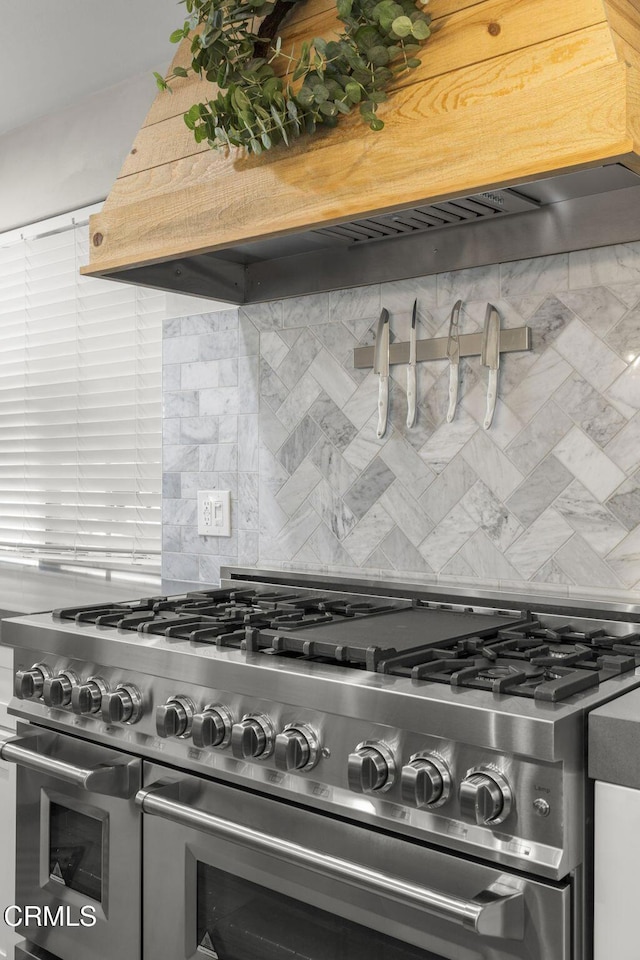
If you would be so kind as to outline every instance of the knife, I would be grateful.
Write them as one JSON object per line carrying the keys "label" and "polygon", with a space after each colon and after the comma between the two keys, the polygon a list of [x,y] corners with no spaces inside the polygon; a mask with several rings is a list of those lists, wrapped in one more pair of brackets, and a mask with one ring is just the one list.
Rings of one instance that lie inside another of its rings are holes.
{"label": "knife", "polygon": [[377,438],[382,438],[386,432],[388,413],[389,385],[388,381],[389,375],[389,313],[384,307],[381,312],[377,327],[374,358],[374,373],[379,374],[378,411],[378,417]]}
{"label": "knife", "polygon": [[413,306],[412,319],[410,337],[410,350],[409,365],[407,368],[407,416],[406,424],[409,429],[414,425],[416,418],[416,392],[417,388],[416,379],[416,339],[417,333],[416,328],[417,298]]}
{"label": "knife", "polygon": [[450,362],[449,371],[449,405],[446,419],[449,423],[454,419],[458,396],[460,351],[459,340],[459,315],[462,301],[458,300],[453,307],[450,320],[447,348],[447,356]]}
{"label": "knife", "polygon": [[481,351],[481,363],[489,368],[486,410],[483,428],[488,430],[492,422],[497,398],[498,372],[500,360],[500,317],[496,308],[492,304],[488,304],[483,332]]}

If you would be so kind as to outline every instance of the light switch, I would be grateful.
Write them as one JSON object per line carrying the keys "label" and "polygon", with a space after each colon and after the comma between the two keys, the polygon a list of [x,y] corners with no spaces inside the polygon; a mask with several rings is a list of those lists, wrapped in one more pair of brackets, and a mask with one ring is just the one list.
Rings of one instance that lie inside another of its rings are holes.
{"label": "light switch", "polygon": [[198,508],[197,512],[198,524],[198,534],[204,536],[231,537],[231,499],[229,490],[207,490],[198,492],[197,496]]}

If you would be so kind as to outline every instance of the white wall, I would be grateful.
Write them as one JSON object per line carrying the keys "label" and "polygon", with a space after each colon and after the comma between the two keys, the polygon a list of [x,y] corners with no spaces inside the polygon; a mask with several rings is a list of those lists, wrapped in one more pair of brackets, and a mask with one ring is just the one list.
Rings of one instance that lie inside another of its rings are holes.
{"label": "white wall", "polygon": [[81,100],[72,106],[0,136],[0,232],[103,200],[114,182],[157,91],[151,72],[146,72]]}

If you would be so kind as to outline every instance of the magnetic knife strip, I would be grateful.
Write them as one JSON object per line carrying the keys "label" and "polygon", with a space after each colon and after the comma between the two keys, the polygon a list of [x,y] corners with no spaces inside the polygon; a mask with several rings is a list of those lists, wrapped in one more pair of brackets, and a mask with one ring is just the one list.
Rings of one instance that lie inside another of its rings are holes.
{"label": "magnetic knife strip", "polygon": [[[500,353],[506,353],[530,350],[532,346],[532,334],[530,326],[500,330]],[[448,337],[417,340],[416,347],[416,361],[447,360],[447,349]],[[460,358],[481,354],[482,338],[482,331],[476,333],[459,335]],[[391,343],[389,350],[389,364],[408,364],[410,345],[408,341]],[[354,368],[373,368],[374,356],[374,346],[354,348]]]}

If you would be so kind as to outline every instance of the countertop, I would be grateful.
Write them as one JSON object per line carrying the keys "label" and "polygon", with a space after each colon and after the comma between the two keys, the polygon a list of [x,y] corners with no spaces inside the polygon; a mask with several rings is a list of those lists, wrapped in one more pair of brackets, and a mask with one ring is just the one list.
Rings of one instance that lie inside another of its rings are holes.
{"label": "countertop", "polygon": [[589,714],[589,757],[588,774],[594,779],[633,788],[640,789],[640,688],[633,690],[593,711]]}
{"label": "countertop", "polygon": [[88,568],[87,573],[65,573],[7,564],[0,564],[0,618],[51,610],[59,607],[108,601],[116,602],[135,599],[161,592],[162,586],[159,576],[130,577],[123,573],[113,573],[110,579],[105,579],[103,571],[92,571]]}

